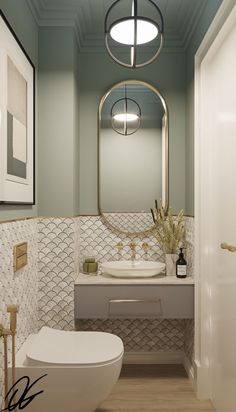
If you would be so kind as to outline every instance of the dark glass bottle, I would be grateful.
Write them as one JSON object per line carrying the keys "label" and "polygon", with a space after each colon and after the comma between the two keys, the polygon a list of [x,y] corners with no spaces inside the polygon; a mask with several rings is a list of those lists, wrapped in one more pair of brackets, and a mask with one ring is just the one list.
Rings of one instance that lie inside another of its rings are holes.
{"label": "dark glass bottle", "polygon": [[183,248],[180,248],[180,251],[179,256],[176,262],[176,274],[177,278],[182,278],[182,279],[187,277],[187,263],[184,257],[183,252]]}

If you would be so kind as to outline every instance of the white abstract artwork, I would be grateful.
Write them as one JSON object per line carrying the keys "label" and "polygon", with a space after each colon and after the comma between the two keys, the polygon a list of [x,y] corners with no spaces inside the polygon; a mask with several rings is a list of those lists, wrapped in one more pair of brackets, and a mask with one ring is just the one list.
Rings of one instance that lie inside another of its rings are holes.
{"label": "white abstract artwork", "polygon": [[0,203],[5,204],[34,204],[34,123],[35,107],[34,103],[35,71],[34,66],[31,61],[2,12],[0,10],[0,89],[2,92],[0,100],[0,111],[1,115],[0,130]]}

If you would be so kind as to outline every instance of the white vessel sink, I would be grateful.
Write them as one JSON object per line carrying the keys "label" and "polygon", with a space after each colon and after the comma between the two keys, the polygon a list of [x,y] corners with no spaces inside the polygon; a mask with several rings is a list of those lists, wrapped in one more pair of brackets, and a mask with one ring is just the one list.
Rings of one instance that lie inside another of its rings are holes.
{"label": "white vessel sink", "polygon": [[157,275],[162,272],[165,268],[165,264],[161,262],[155,261],[143,261],[139,260],[131,261],[132,260],[127,261],[123,260],[124,261],[117,261],[105,262],[101,264],[101,269],[103,273],[108,274],[114,277],[121,278],[138,278],[151,277]]}

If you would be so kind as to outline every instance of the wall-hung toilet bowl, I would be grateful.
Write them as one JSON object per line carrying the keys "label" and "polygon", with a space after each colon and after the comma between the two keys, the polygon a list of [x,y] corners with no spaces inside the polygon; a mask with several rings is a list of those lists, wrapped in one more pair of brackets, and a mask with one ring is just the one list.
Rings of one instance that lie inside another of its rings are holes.
{"label": "wall-hung toilet bowl", "polygon": [[[38,381],[31,389],[28,396],[43,390],[44,392],[35,397],[27,407],[27,412],[94,412],[104,399],[108,396],[118,379],[121,369],[124,350],[123,344],[120,338],[112,334],[101,332],[68,332],[56,330],[47,327],[43,327],[38,334],[29,336],[26,341],[17,354],[16,359],[16,369],[17,379],[23,376],[30,376],[30,383],[32,383],[43,375],[48,374]],[[24,380],[19,384],[25,386]]]}

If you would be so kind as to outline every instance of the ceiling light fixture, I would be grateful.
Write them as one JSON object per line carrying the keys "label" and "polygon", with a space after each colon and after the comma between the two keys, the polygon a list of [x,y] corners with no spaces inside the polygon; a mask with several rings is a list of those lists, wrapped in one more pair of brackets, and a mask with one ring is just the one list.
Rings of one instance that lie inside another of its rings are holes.
{"label": "ceiling light fixture", "polygon": [[[105,37],[106,49],[113,60],[124,67],[133,68],[143,67],[153,62],[159,54],[161,50],[163,42],[163,17],[159,8],[153,0],[116,0],[110,7],[107,12],[105,18]],[[142,61],[142,51],[148,44],[151,48],[151,56],[146,60]],[[123,46],[122,57],[118,57],[118,52],[115,53],[115,46]],[[128,61],[123,61],[123,53],[128,54]],[[130,15],[127,16],[127,4],[130,10]],[[143,12],[139,14],[139,10]],[[120,14],[119,18],[116,17]]]}
{"label": "ceiling light fixture", "polygon": [[127,89],[125,84],[125,97],[117,100],[112,106],[111,111],[111,121],[113,130],[119,134],[126,136],[133,134],[138,130],[140,126],[141,116],[141,111],[140,107],[136,101],[132,99],[127,97]]}

